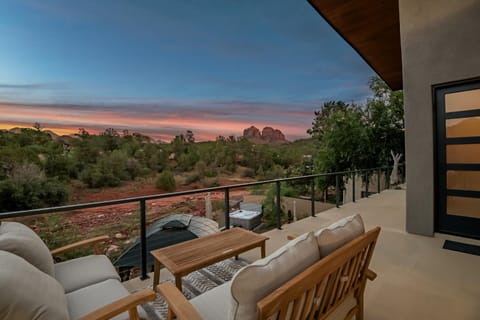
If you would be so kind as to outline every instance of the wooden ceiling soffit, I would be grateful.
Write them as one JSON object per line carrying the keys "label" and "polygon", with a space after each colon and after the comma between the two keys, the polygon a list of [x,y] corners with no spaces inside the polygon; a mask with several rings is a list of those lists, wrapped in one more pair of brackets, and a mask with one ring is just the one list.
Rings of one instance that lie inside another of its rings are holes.
{"label": "wooden ceiling soffit", "polygon": [[402,89],[402,69],[399,12],[398,0],[307,0],[324,19],[344,38],[393,90]]}

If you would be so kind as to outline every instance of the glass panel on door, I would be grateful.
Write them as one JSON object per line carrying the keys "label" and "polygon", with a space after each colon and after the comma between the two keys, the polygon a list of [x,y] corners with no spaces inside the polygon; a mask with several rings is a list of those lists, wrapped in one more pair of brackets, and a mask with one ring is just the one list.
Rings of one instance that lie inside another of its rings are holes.
{"label": "glass panel on door", "polygon": [[447,214],[450,215],[462,216],[476,218],[480,218],[480,198],[461,197],[455,196],[447,196]]}
{"label": "glass panel on door", "polygon": [[445,112],[453,112],[480,109],[480,88],[475,90],[471,90],[452,93],[445,94]]}
{"label": "glass panel on door", "polygon": [[480,164],[480,144],[450,144],[452,145],[447,145],[446,150],[446,160],[447,164]]}
{"label": "glass panel on door", "polygon": [[448,138],[467,137],[471,137],[480,136],[480,117],[471,117],[467,118],[462,118],[450,119],[446,120],[446,137]]}
{"label": "glass panel on door", "polygon": [[480,191],[480,171],[460,170],[447,170],[447,189],[454,190],[463,190],[476,191]]}

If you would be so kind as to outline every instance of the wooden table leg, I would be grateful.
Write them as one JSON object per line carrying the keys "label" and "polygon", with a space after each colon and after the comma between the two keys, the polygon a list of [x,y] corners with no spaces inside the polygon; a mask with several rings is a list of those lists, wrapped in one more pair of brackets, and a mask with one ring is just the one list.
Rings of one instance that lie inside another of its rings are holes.
{"label": "wooden table leg", "polygon": [[169,306],[168,309],[167,320],[173,320],[174,318],[174,314],[171,308]]}
{"label": "wooden table leg", "polygon": [[266,254],[265,243],[264,241],[261,246],[261,257],[264,258],[265,258]]}
{"label": "wooden table leg", "polygon": [[182,278],[181,276],[177,276],[176,274],[175,278],[175,282],[176,286],[180,291],[180,292],[184,292],[182,290]]}
{"label": "wooden table leg", "polygon": [[156,288],[159,283],[160,269],[160,264],[158,260],[154,259],[154,273],[153,286],[153,290],[156,291]]}

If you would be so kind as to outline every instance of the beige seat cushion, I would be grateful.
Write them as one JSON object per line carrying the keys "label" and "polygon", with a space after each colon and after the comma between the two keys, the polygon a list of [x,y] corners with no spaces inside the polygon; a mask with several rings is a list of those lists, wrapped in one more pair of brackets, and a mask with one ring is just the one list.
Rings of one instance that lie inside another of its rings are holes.
{"label": "beige seat cushion", "polygon": [[109,259],[103,255],[91,255],[82,257],[55,264],[55,277],[63,287],[66,293],[68,293],[79,289],[105,280],[112,279],[120,281],[120,278]]}
{"label": "beige seat cushion", "polygon": [[55,279],[38,269],[22,258],[9,252],[0,250],[0,319],[30,320],[34,319],[39,320],[49,320],[54,319],[58,320],[69,319],[69,315],[65,295],[62,287]]}
{"label": "beige seat cushion", "polygon": [[198,312],[201,315],[202,319],[215,320],[225,320],[229,312],[230,298],[230,290],[231,282],[229,281],[190,300],[190,302]]}
{"label": "beige seat cushion", "polygon": [[277,288],[312,264],[319,260],[319,252],[317,242],[312,232],[302,235],[291,241],[264,259],[259,260],[239,270],[233,278],[231,286],[231,306],[229,314],[229,319],[239,319],[243,320],[256,319],[257,315],[256,303]]}
{"label": "beige seat cushion", "polygon": [[54,277],[54,262],[49,250],[45,244],[36,233],[25,225],[15,222],[3,222],[0,226],[0,250],[8,251],[23,258],[40,270]]}
{"label": "beige seat cushion", "polygon": [[[123,285],[117,280],[110,279],[102,282],[91,285],[66,294],[68,308],[71,320],[78,319],[87,314],[93,311],[128,295],[130,294]],[[126,320],[130,318],[127,311],[111,319],[117,320]],[[148,319],[144,311],[141,307],[138,307],[139,314],[142,319]]]}
{"label": "beige seat cushion", "polygon": [[322,258],[326,256],[347,243],[364,233],[364,224],[361,215],[357,214],[342,219],[325,228],[321,229],[315,233],[320,251],[320,255]]}

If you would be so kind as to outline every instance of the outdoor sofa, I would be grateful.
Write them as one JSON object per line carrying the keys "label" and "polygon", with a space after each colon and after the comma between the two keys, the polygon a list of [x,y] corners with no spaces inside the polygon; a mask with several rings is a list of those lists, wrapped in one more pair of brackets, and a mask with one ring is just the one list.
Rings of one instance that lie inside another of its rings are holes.
{"label": "outdoor sofa", "polygon": [[270,255],[243,268],[236,273],[232,280],[188,301],[178,289],[170,282],[161,283],[157,288],[169,304],[169,317],[175,316],[181,320],[195,320],[199,319],[214,320],[234,319],[243,320],[266,319],[350,319],[363,320],[363,296],[367,278],[371,280],[375,279],[376,274],[368,268],[380,229],[377,227],[365,233],[363,222],[359,214],[338,221],[332,225],[316,232],[310,232],[297,237]]}
{"label": "outdoor sofa", "polygon": [[[108,236],[102,236],[80,242],[57,249],[50,252],[46,245],[34,231],[20,223],[3,221],[0,226],[0,319],[30,320],[35,319],[41,320],[88,319],[135,319],[146,318],[144,311],[140,307],[137,313],[137,306],[144,302],[154,300],[156,295],[153,290],[147,289],[131,294],[125,288],[120,282],[120,278],[110,261],[105,255],[100,255],[96,244],[108,240]],[[87,245],[93,245],[97,254],[82,257],[55,264],[52,257]]]}

